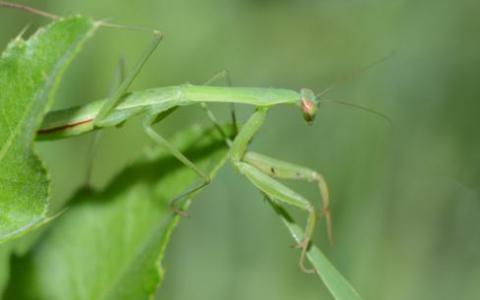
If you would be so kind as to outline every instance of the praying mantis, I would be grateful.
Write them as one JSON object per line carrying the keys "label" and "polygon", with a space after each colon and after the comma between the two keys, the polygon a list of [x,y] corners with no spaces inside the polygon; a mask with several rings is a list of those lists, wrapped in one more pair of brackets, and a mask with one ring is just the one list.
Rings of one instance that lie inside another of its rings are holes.
{"label": "praying mantis", "polygon": [[[129,92],[129,87],[162,40],[162,33],[153,30],[154,38],[134,67],[110,98],[92,102],[86,105],[47,113],[43,123],[37,134],[37,140],[52,140],[72,137],[106,128],[119,126],[135,115],[144,115],[143,128],[148,137],[158,145],[165,148],[176,158],[199,176],[200,182],[173,199],[172,203],[181,200],[202,189],[211,182],[211,178],[167,140],[154,130],[152,126],[166,118],[181,106],[202,105],[209,118],[224,137],[230,149],[229,156],[232,166],[243,175],[263,194],[270,200],[280,204],[287,204],[305,211],[307,215],[304,238],[297,246],[301,249],[299,265],[304,272],[311,273],[316,270],[305,266],[305,257],[314,233],[318,214],[313,203],[277,179],[289,179],[315,183],[318,187],[323,204],[321,213],[326,219],[328,239],[332,240],[332,224],[329,208],[329,193],[326,181],[321,173],[306,167],[283,161],[248,150],[249,144],[263,125],[270,108],[279,105],[290,105],[299,110],[309,125],[314,121],[319,104],[329,102],[329,100],[323,100],[310,89],[303,89],[298,92],[285,89],[198,85],[186,84]],[[223,132],[214,115],[207,107],[207,103],[247,104],[255,107],[255,110],[239,130],[232,141]],[[52,15],[44,13],[43,16],[52,17]]]}
{"label": "praying mantis", "polygon": [[282,104],[293,105],[300,108],[306,121],[310,123],[314,120],[317,108],[315,96],[311,90],[303,89],[300,93],[284,89],[201,86],[186,84],[127,93],[128,87],[161,40],[159,33],[135,67],[111,98],[90,103],[84,106],[48,113],[41,128],[38,132],[38,139],[54,139],[70,137],[109,127],[119,126],[132,117],[139,114],[145,115],[143,126],[145,132],[155,143],[164,148],[201,178],[201,182],[173,199],[174,202],[187,197],[203,188],[211,182],[211,178],[151,127],[160,122],[180,107],[211,102],[249,104],[255,106],[256,110],[243,125],[234,139],[228,142],[230,147],[229,156],[233,167],[243,175],[268,198],[278,202],[292,205],[306,211],[308,215],[304,239],[298,246],[301,250],[300,268],[307,273],[315,271],[304,266],[305,256],[314,231],[317,215],[315,208],[307,199],[275,179],[295,179],[317,183],[323,200],[323,213],[327,219],[328,237],[332,239],[328,191],[326,183],[322,175],[314,170],[272,158],[258,153],[247,151],[248,146],[263,124],[268,111],[271,107]]}

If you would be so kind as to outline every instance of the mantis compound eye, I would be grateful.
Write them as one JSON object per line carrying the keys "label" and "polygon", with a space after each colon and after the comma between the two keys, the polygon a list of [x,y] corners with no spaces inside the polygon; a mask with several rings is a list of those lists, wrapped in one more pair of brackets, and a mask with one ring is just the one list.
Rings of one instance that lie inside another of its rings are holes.
{"label": "mantis compound eye", "polygon": [[308,89],[302,89],[300,93],[301,94],[300,105],[301,110],[303,114],[303,116],[305,120],[309,125],[312,124],[315,118],[317,109],[316,97],[312,90]]}

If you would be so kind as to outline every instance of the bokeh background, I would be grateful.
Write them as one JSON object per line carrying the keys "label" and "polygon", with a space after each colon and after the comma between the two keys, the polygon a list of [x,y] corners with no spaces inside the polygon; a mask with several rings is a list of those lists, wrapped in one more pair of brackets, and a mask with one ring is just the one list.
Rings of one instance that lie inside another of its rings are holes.
{"label": "bokeh background", "polygon": [[[319,91],[351,73],[350,79],[341,81],[326,97],[361,104],[386,113],[394,122],[393,128],[375,116],[341,106],[323,105],[314,126],[306,127],[298,111],[290,107],[279,107],[272,110],[264,127],[250,148],[275,157],[305,165],[323,172],[330,186],[336,244],[332,246],[326,241],[324,227],[319,227],[315,240],[343,275],[348,278],[365,299],[475,299],[480,297],[480,143],[479,136],[480,96],[480,3],[476,1],[352,0],[309,1],[305,0],[222,0],[56,1],[21,2],[61,15],[80,13],[118,23],[156,28],[165,32],[165,40],[134,85],[134,89],[178,84],[188,82],[201,84],[223,69],[229,70],[234,85],[299,89],[306,86]],[[208,188],[196,199],[191,212],[193,217],[182,222],[174,236],[167,255],[167,278],[158,294],[163,299],[330,299],[317,277],[304,274],[297,267],[299,252],[290,248],[290,236],[256,189],[227,165]],[[89,158],[94,160],[93,183],[99,189],[139,154],[149,143],[141,130],[139,118],[122,128],[109,130],[102,136],[94,157],[88,154],[89,136],[38,145],[51,170],[54,183],[54,201],[58,207],[84,182]],[[131,66],[151,37],[147,34],[102,28],[70,68],[58,94],[56,108],[81,104],[108,95],[118,58],[124,57]],[[0,45],[4,45],[30,23],[30,32],[46,21],[32,15],[1,9]],[[207,122],[199,107],[184,108],[158,127],[162,133],[169,134],[195,123]],[[317,191],[308,184],[292,183],[296,187],[319,205]],[[228,105],[218,105],[213,108],[223,121],[228,121]],[[364,72],[354,71],[391,53],[387,60]],[[252,107],[237,107],[242,121],[252,112]]]}

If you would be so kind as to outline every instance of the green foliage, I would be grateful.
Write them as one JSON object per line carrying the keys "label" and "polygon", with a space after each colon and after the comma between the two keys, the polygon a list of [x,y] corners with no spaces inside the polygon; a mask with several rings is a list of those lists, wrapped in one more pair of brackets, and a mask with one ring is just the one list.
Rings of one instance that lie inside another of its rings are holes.
{"label": "green foliage", "polygon": [[[7,292],[7,299],[148,299],[156,290],[163,277],[161,263],[166,246],[179,218],[169,207],[169,200],[184,191],[198,181],[197,175],[163,150],[156,149],[127,168],[111,182],[105,190],[97,192],[82,190],[74,196],[67,212],[53,222],[47,233],[28,255],[16,261],[13,267],[12,283]],[[204,130],[196,127],[176,135],[174,143],[203,170],[213,176],[226,159],[227,149],[220,135],[212,129]],[[189,200],[184,207],[188,207]]]}
{"label": "green foliage", "polygon": [[4,241],[23,234],[48,220],[47,214],[49,194],[49,181],[46,170],[33,150],[33,140],[44,114],[51,106],[54,94],[59,84],[61,76],[68,65],[82,45],[92,34],[96,27],[95,23],[89,18],[81,17],[73,17],[55,22],[43,29],[39,30],[36,34],[26,41],[18,37],[9,44],[3,53],[0,62],[0,101],[1,105],[0,114],[0,241]]}

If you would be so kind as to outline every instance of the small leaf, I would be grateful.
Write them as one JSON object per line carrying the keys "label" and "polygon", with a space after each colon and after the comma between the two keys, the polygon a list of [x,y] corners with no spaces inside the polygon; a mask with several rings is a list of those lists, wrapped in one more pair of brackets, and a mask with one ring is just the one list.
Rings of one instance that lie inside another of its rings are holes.
{"label": "small leaf", "polygon": [[26,41],[18,37],[9,44],[0,59],[0,242],[15,238],[48,221],[47,213],[49,196],[49,181],[46,170],[33,150],[33,141],[44,114],[51,106],[55,92],[65,69],[83,44],[93,33],[97,25],[90,18],[82,17],[72,17],[59,20],[41,29],[34,35]]}
{"label": "small leaf", "polygon": [[[336,300],[363,300],[358,293],[351,285],[339,272],[316,246],[312,244],[307,254],[307,257],[316,270],[316,272]],[[279,205],[269,201],[269,202],[280,217],[297,243],[299,243],[303,240],[304,232],[300,226],[296,224],[290,215]]]}
{"label": "small leaf", "polygon": [[[159,150],[153,154],[136,162],[126,169],[110,183],[106,189],[100,192],[81,192],[76,195],[66,213],[51,223],[51,228],[29,255],[17,260],[13,267],[12,284],[7,291],[6,299],[87,299],[91,300],[102,299],[147,299],[154,294],[163,277],[161,265],[163,255],[171,234],[179,219],[169,206],[169,201],[200,181],[197,175],[163,150]],[[213,129],[203,130],[197,127],[179,133],[174,140],[174,144],[201,169],[213,177],[217,170],[226,160],[228,150],[222,137]]]}

